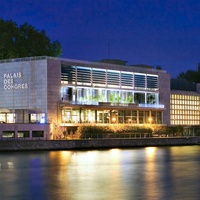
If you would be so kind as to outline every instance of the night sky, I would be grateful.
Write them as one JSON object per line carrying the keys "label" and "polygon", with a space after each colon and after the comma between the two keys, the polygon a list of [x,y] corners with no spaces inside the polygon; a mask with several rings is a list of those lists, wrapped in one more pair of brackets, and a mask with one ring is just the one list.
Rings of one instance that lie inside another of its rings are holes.
{"label": "night sky", "polygon": [[179,73],[184,72],[190,69],[195,70],[200,62],[200,0],[1,0],[0,5],[0,18],[12,20],[19,25],[27,22],[40,30],[44,29],[51,40],[59,40],[63,48],[63,53],[62,57],[73,59],[94,61],[106,58],[126,60],[128,65],[137,64],[145,64],[154,66],[158,65],[171,74],[171,77],[176,77]]}

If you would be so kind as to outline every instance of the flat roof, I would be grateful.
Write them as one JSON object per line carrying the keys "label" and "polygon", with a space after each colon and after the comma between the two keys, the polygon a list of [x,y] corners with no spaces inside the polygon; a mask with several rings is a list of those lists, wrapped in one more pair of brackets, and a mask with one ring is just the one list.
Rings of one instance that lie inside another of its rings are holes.
{"label": "flat roof", "polygon": [[[110,69],[122,71],[131,71],[135,72],[135,71],[143,73],[151,72],[152,73],[168,73],[164,70],[160,70],[160,69],[144,67],[143,65],[124,65],[114,64],[102,62],[94,61],[90,61],[78,60],[74,59],[62,58],[46,56],[36,56],[38,57],[33,57],[17,58],[0,60],[0,64],[3,63],[23,62],[35,61],[40,60],[56,60],[60,61],[62,65],[72,65],[90,67],[95,68]],[[144,65],[147,66],[149,65]]]}

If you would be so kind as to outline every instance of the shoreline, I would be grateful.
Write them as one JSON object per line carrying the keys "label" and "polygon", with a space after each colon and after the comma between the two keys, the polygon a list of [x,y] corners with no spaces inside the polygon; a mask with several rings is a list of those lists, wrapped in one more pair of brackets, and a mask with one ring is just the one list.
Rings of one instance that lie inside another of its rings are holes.
{"label": "shoreline", "polygon": [[73,150],[100,149],[123,148],[147,147],[152,146],[173,146],[196,145],[200,145],[200,137],[181,137],[173,138],[175,137],[171,138],[150,138],[128,139],[107,139],[73,140],[0,140],[0,152],[11,151],[22,151],[55,150]]}

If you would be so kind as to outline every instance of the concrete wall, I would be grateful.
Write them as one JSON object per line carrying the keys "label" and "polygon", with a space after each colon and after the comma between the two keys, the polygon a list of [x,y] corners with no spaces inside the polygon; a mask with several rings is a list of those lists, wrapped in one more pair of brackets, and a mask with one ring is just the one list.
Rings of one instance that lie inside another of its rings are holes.
{"label": "concrete wall", "polygon": [[165,110],[163,112],[163,124],[171,125],[170,124],[170,75],[166,73],[160,73],[159,76],[159,98],[160,104],[166,105],[165,106]]}
{"label": "concrete wall", "polygon": [[189,145],[200,145],[200,137],[192,137],[188,138],[184,137],[186,138],[157,138],[135,139],[105,139],[99,140],[101,139],[95,140],[60,140],[62,141],[56,140],[52,141],[48,140],[49,141],[37,140],[26,140],[28,141],[20,140],[0,140],[0,151],[12,151],[35,150],[70,150],[87,149],[91,149],[114,148],[130,148],[135,147],[158,146],[166,146]]}
{"label": "concrete wall", "polygon": [[[10,131],[14,132],[15,136],[14,137],[15,139],[19,139],[18,136],[18,132],[29,131],[30,135],[30,137],[28,138],[19,138],[22,139],[32,139],[32,132],[35,131],[43,131],[44,133],[44,137],[39,139],[45,139],[45,140],[50,138],[49,131],[50,133],[50,125],[48,124],[16,124],[12,123],[14,124],[7,123],[9,124],[4,123],[6,124],[0,124],[0,140],[7,140],[7,139],[2,137],[3,132],[6,131]],[[39,138],[34,138],[37,139]],[[11,139],[10,137],[9,139]]]}
{"label": "concrete wall", "polygon": [[53,123],[59,123],[59,121],[60,121],[58,117],[59,115],[59,111],[58,104],[61,100],[61,96],[60,92],[61,88],[61,62],[57,60],[47,60],[47,100],[47,104],[48,114],[47,119],[48,117],[48,122]]}
{"label": "concrete wall", "polygon": [[5,63],[0,63],[0,103],[0,109],[4,108],[12,110],[21,109],[27,109],[38,110],[45,113],[47,112],[47,108],[46,104],[47,100],[47,60],[34,60],[32,61],[11,62]]}

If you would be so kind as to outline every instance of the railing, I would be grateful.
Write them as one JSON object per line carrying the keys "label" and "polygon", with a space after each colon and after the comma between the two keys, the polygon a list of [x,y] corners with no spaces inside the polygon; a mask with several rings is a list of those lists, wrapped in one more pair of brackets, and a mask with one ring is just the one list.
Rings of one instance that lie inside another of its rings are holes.
{"label": "railing", "polygon": [[194,135],[196,134],[191,135],[187,134],[189,135],[183,134],[185,135],[175,135],[171,134],[167,135],[165,134],[157,135],[153,135],[146,133],[147,134],[140,133],[142,134],[136,133],[137,134],[132,133],[130,134],[94,134],[86,134],[78,138],[72,135],[73,136],[67,136],[66,138],[67,140],[71,140],[78,139],[78,140],[85,139],[91,140],[92,139],[134,139],[157,138],[171,138],[192,137],[196,137],[200,135]]}
{"label": "railing", "polygon": [[[175,135],[171,134],[167,135],[166,134],[158,135],[152,135],[147,133],[145,134],[94,134],[86,134],[82,136],[78,137],[75,135],[69,135],[61,137],[57,137],[57,139],[52,139],[55,140],[79,140],[104,139],[136,139],[155,138],[183,138],[200,137],[200,135],[193,134]],[[16,141],[41,140],[51,140],[47,137],[31,137],[33,138],[27,137],[4,137],[0,136],[0,141]]]}
{"label": "railing", "polygon": [[163,104],[139,104],[138,107],[152,108],[162,108],[163,110],[164,106]]}
{"label": "railing", "polygon": [[29,61],[38,60],[43,60],[49,58],[46,56],[39,56],[35,57],[28,57],[20,58],[6,59],[0,60],[0,63],[17,62]]}

